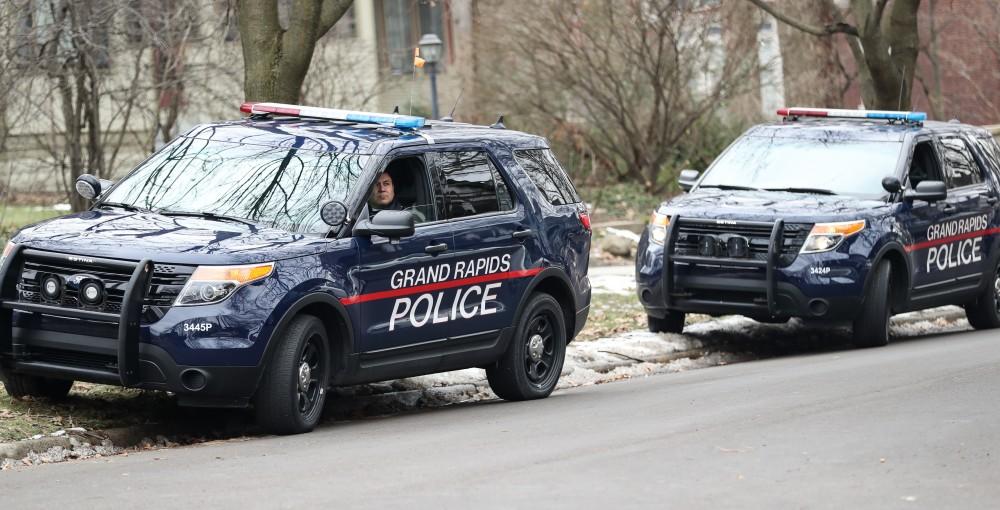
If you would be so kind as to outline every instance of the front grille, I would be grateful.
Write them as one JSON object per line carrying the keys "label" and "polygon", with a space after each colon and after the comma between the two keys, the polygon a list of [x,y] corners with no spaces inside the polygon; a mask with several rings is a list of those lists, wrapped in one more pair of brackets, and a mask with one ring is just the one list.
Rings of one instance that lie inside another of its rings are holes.
{"label": "front grille", "polygon": [[[712,239],[717,243],[723,243],[732,236],[740,236],[747,240],[748,250],[747,259],[767,262],[772,226],[758,223],[715,224],[702,221],[686,221],[682,217],[676,227],[678,230],[673,247],[673,254],[684,256],[701,256],[699,245],[706,238]],[[778,266],[787,266],[793,262],[812,228],[812,224],[796,223],[785,223],[783,231],[783,241]],[[724,258],[728,256],[721,249],[715,257]]]}
{"label": "front grille", "polygon": [[[97,269],[91,264],[26,257],[22,265],[21,276],[17,286],[21,301],[97,311],[106,313],[121,314],[125,290],[132,273],[127,267],[115,268],[102,267]],[[155,264],[149,290],[144,299],[144,312],[148,312],[149,307],[170,307],[194,270],[193,266]],[[81,301],[80,290],[80,283],[91,279],[100,281],[104,289],[105,297],[99,305],[88,305]],[[47,299],[41,292],[41,285],[49,275],[58,277],[62,283],[62,293],[58,300]]]}

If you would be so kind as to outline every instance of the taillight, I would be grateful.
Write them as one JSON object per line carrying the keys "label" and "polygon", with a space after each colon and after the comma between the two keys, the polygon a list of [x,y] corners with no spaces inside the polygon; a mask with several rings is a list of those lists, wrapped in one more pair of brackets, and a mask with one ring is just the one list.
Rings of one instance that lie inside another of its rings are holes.
{"label": "taillight", "polygon": [[585,230],[591,231],[591,220],[588,213],[583,211],[579,211],[578,216],[580,221]]}

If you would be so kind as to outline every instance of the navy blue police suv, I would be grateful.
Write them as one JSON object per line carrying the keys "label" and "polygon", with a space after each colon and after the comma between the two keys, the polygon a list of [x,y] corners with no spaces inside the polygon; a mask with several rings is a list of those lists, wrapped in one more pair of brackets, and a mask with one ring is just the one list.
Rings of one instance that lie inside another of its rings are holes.
{"label": "navy blue police suv", "polygon": [[953,122],[926,122],[923,113],[794,108],[778,110],[783,121],[752,127],[725,150],[702,175],[690,169],[681,173],[680,185],[688,192],[660,205],[641,239],[636,264],[638,295],[647,312],[649,328],[655,332],[681,332],[686,313],[739,314],[769,323],[793,318],[852,325],[856,346],[884,346],[889,340],[888,322],[891,314],[949,304],[964,306],[970,323],[977,328],[1000,327],[1000,214],[1000,147],[985,129]]}
{"label": "navy blue police suv", "polygon": [[81,175],[76,189],[96,202],[90,210],[25,227],[5,246],[0,273],[0,366],[7,391],[14,396],[65,397],[74,379],[173,392],[181,405],[255,407],[259,424],[276,434],[309,431],[318,422],[329,387],[482,366],[496,395],[509,400],[544,398],[552,392],[561,373],[566,346],[585,324],[590,303],[589,262],[590,220],[578,195],[543,138],[509,130],[409,117],[266,103],[243,104],[248,119],[197,126],[158,151],[116,184]]}

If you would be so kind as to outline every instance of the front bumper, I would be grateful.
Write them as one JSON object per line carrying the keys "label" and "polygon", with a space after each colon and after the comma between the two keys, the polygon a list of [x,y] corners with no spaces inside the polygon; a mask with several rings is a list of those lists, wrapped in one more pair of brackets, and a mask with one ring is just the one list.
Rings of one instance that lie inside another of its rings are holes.
{"label": "front bumper", "polygon": [[[861,306],[868,261],[862,256],[852,253],[846,244],[837,250],[820,254],[797,255],[790,262],[781,260],[784,226],[781,220],[766,224],[770,229],[767,254],[762,260],[676,255],[674,248],[680,218],[674,217],[668,227],[666,238],[662,246],[649,243],[647,233],[642,236],[636,262],[637,294],[648,315],[663,318],[668,311],[717,315],[738,314],[765,321],[782,320],[792,317],[830,321],[843,321],[853,318]],[[760,222],[753,222],[757,228],[765,225]],[[707,220],[686,220],[697,222]]]}
{"label": "front bumper", "polygon": [[[194,310],[171,310],[158,324],[142,324],[143,305],[153,270],[153,261],[147,260],[136,262],[95,258],[90,259],[95,272],[103,269],[130,270],[131,277],[126,285],[120,314],[21,301],[17,287],[22,261],[25,257],[51,257],[51,252],[40,252],[17,245],[5,260],[0,270],[0,368],[8,373],[34,375],[172,392],[178,395],[181,403],[189,405],[245,406],[255,390],[261,372],[259,363],[246,363],[252,366],[208,366],[201,364],[198,358],[218,360],[222,352],[188,348],[175,334],[168,346],[179,346],[181,357],[148,340],[168,338],[167,333],[180,329],[184,318],[193,314]],[[232,349],[249,355],[251,349]],[[181,317],[180,321],[168,317]]]}

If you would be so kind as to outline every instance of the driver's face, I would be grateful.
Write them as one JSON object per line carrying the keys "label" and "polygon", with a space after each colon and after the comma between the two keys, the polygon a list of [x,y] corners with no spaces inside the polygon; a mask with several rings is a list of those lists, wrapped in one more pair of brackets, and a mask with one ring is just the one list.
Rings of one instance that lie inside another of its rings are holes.
{"label": "driver's face", "polygon": [[372,192],[372,200],[377,207],[384,207],[389,205],[394,199],[394,187],[392,179],[390,175],[386,173],[382,173],[374,185]]}

